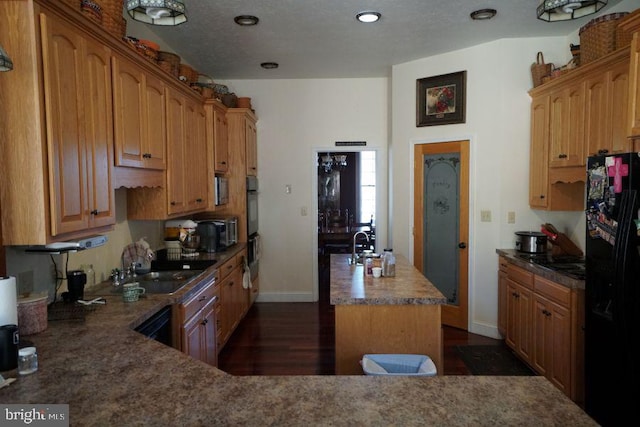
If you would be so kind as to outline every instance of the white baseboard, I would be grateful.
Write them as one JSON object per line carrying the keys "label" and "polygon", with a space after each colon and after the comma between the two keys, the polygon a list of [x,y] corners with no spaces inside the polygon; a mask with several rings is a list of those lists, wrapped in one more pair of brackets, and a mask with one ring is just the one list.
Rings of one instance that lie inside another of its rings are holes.
{"label": "white baseboard", "polygon": [[313,298],[313,294],[306,292],[293,293],[277,292],[260,292],[255,302],[317,302]]}
{"label": "white baseboard", "polygon": [[479,323],[471,323],[470,326],[469,332],[491,338],[498,339],[503,339],[496,326],[495,325],[491,325]]}

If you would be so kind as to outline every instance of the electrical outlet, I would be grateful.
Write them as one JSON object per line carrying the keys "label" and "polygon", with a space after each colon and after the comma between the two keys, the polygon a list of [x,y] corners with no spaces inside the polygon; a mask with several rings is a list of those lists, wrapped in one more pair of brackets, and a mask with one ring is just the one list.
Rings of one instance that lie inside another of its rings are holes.
{"label": "electrical outlet", "polygon": [[514,211],[509,211],[507,215],[507,223],[510,224],[515,224],[516,220],[516,215]]}
{"label": "electrical outlet", "polygon": [[491,222],[491,211],[489,210],[483,210],[480,212],[481,216],[481,222]]}
{"label": "electrical outlet", "polygon": [[302,206],[304,207],[301,207],[300,212],[301,212],[301,216],[306,216],[308,215],[308,211],[306,206]]}

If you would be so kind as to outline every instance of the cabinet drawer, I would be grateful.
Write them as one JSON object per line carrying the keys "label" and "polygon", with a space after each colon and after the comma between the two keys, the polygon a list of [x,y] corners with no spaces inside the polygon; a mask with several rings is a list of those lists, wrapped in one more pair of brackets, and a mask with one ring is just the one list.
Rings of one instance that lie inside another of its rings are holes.
{"label": "cabinet drawer", "polygon": [[546,279],[538,276],[535,277],[534,287],[535,291],[541,295],[551,300],[568,308],[570,306],[571,290],[568,288]]}
{"label": "cabinet drawer", "polygon": [[524,269],[511,264],[509,264],[507,269],[507,273],[510,279],[528,288],[532,289],[534,280],[534,274]]}
{"label": "cabinet drawer", "polygon": [[184,302],[179,305],[179,310],[181,311],[182,317],[185,321],[189,319],[205,306],[208,302],[212,300],[215,295],[215,287],[213,282],[211,282],[190,299]]}

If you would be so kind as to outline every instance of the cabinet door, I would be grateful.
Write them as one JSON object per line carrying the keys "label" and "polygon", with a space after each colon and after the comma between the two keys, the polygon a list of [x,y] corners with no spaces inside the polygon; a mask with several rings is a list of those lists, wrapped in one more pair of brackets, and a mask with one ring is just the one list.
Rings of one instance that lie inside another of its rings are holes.
{"label": "cabinet door", "polygon": [[166,97],[165,84],[159,79],[153,76],[147,74],[145,77],[145,86],[144,90],[145,96],[145,119],[140,122],[146,125],[145,133],[146,139],[143,146],[143,163],[145,168],[162,170],[166,170],[166,131],[167,127],[166,122]]}
{"label": "cabinet door", "polygon": [[186,141],[186,122],[185,111],[186,113],[185,97],[176,91],[169,89],[167,101],[167,132],[168,140],[167,149],[168,159],[167,182],[167,200],[168,202],[167,211],[169,215],[185,212],[187,208],[184,180],[185,168],[184,170],[185,160],[184,156]]}
{"label": "cabinet door", "polygon": [[206,206],[207,192],[207,171],[206,120],[204,108],[193,100],[187,99],[185,107],[186,119],[186,141],[184,157],[185,164],[181,168],[184,174],[186,210],[191,211],[203,210]]}
{"label": "cabinet door", "polygon": [[507,291],[508,295],[507,304],[507,327],[506,342],[524,361],[529,362],[531,358],[532,346],[531,331],[530,327],[532,320],[532,292],[510,279],[507,279]]}
{"label": "cabinet door", "polygon": [[85,53],[83,37],[65,22],[41,14],[42,42],[46,121],[50,186],[51,236],[89,228],[87,184],[87,162],[85,144],[85,120],[83,84]]}
{"label": "cabinet door", "polygon": [[203,335],[204,348],[203,357],[203,361],[213,366],[217,366],[217,333],[216,310],[216,305],[217,299],[211,299],[205,306],[202,311],[202,316],[201,327]]}
{"label": "cabinet door", "polygon": [[146,122],[146,107],[145,76],[143,71],[134,64],[124,58],[116,56],[112,59],[113,67],[113,85],[115,141],[115,148],[116,152],[115,159],[117,166],[144,167],[146,155],[145,142],[147,137],[146,133],[148,126]]}
{"label": "cabinet door", "polygon": [[228,125],[226,117],[226,112],[220,108],[214,107],[213,109],[214,131],[214,148],[215,172],[222,173],[226,173],[228,170]]}
{"label": "cabinet door", "polygon": [[577,83],[550,95],[550,116],[549,167],[580,166],[585,164],[583,145],[584,131],[584,83]]}
{"label": "cabinet door", "polygon": [[199,312],[182,325],[181,335],[182,339],[182,352],[198,360],[204,360],[206,347],[205,338],[202,328],[202,316]]}
{"label": "cabinet door", "polygon": [[636,32],[633,37],[630,50],[630,64],[629,69],[630,75],[629,88],[628,88],[630,99],[628,105],[628,119],[627,121],[628,137],[636,137],[640,136],[640,33]]}
{"label": "cabinet door", "polygon": [[112,184],[114,159],[113,136],[113,118],[110,50],[97,42],[87,39],[86,44],[85,88],[84,102],[85,116],[88,184],[90,223],[91,227],[100,227],[115,224],[115,196]]}
{"label": "cabinet door", "polygon": [[610,82],[609,99],[610,103],[609,114],[611,114],[611,128],[608,133],[609,137],[610,145],[609,149],[611,153],[620,153],[632,151],[629,139],[627,138],[628,124],[629,89],[630,85],[629,80],[629,62],[623,61],[614,66],[610,72]]}
{"label": "cabinet door", "polygon": [[571,317],[568,309],[554,303],[539,295],[534,295],[533,329],[533,349],[531,363],[536,371],[547,378],[566,394],[570,396],[571,378]]}
{"label": "cabinet door", "polygon": [[538,208],[543,209],[547,208],[548,192],[548,153],[549,131],[549,96],[545,95],[532,99],[531,122],[530,168],[529,204],[532,209]]}
{"label": "cabinet door", "polygon": [[585,122],[586,121],[585,139],[588,155],[594,155],[600,152],[604,153],[608,152],[610,143],[607,134],[607,124],[609,115],[607,101],[608,96],[607,73],[600,73],[586,80],[586,94],[585,98],[586,108]]}
{"label": "cabinet door", "polygon": [[246,148],[246,161],[247,167],[246,174],[252,176],[257,176],[257,135],[256,124],[251,120],[247,118],[245,126]]}

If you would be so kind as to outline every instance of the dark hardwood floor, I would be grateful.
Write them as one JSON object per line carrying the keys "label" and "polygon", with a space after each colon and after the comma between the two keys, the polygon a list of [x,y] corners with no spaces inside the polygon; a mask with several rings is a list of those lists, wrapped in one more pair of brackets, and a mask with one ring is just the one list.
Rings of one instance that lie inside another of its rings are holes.
{"label": "dark hardwood floor", "polygon": [[[333,307],[325,303],[255,303],[219,355],[218,366],[222,371],[235,375],[334,375],[334,314]],[[444,375],[470,375],[469,371],[455,350],[456,345],[502,345],[502,341],[472,334],[462,330],[445,326],[443,330],[444,342]]]}

